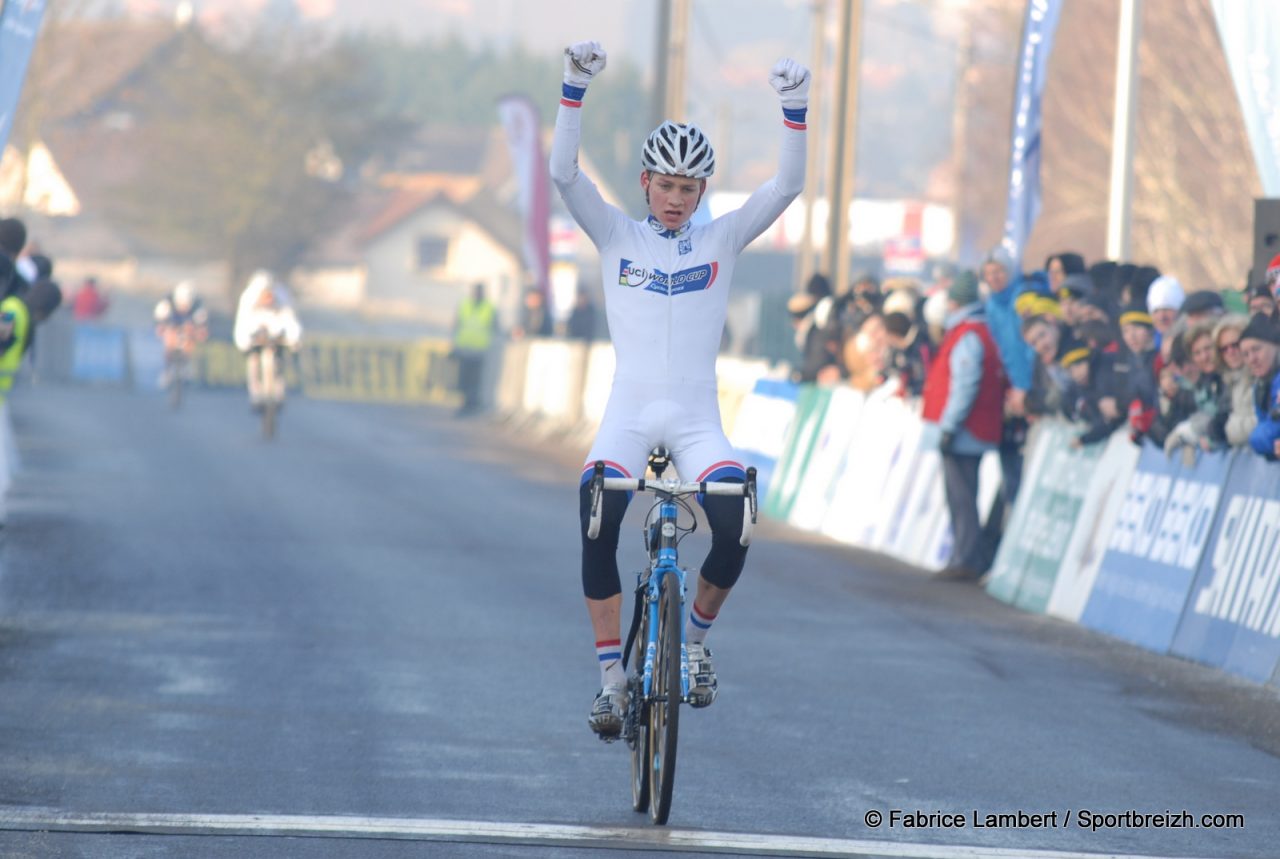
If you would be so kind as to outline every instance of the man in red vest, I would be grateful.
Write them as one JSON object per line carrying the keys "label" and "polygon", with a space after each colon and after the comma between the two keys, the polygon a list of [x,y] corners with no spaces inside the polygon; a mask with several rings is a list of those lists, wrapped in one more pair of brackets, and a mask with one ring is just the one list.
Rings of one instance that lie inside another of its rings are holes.
{"label": "man in red vest", "polygon": [[979,463],[983,454],[997,449],[1002,436],[1003,404],[1008,384],[997,347],[987,325],[976,274],[965,270],[957,276],[948,290],[948,314],[944,326],[945,334],[929,372],[923,392],[923,416],[926,426],[925,444],[935,439],[942,457],[945,492],[952,528],[953,542],[950,560],[939,577],[976,581],[990,565],[990,548],[982,541],[977,503]]}

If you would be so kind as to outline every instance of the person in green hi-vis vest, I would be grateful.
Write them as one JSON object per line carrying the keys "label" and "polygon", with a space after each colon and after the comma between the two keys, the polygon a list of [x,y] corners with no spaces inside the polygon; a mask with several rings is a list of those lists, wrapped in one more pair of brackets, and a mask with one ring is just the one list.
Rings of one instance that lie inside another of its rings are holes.
{"label": "person in green hi-vis vest", "polygon": [[26,286],[8,254],[0,253],[0,304],[0,402],[5,402],[30,342],[32,323],[30,310],[26,302],[16,294],[17,287]]}
{"label": "person in green hi-vis vest", "polygon": [[464,400],[457,414],[461,416],[476,413],[481,407],[480,388],[486,356],[490,350],[497,327],[497,315],[495,306],[486,299],[484,283],[475,283],[471,296],[460,304],[455,321],[453,333],[453,350],[458,363],[459,374],[458,385]]}

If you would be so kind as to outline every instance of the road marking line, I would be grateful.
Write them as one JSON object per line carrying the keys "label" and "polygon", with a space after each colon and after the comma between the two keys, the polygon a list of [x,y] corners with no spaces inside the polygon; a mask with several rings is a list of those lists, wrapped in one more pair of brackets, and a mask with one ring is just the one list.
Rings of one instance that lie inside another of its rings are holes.
{"label": "road marking line", "polygon": [[184,835],[360,838],[607,848],[618,850],[659,850],[696,853],[727,853],[795,857],[841,857],[845,859],[1108,859],[1173,859],[1139,854],[1090,853],[846,839],[653,828],[563,825],[509,822],[340,816],[189,814],[69,813],[54,809],[0,807],[0,831],[86,832]]}

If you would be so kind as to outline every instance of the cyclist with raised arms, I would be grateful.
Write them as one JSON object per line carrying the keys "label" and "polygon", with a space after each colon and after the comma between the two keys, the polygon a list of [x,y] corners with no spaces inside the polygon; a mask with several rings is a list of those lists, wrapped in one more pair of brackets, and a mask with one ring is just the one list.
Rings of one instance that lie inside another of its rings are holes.
{"label": "cyclist with raised arms", "polygon": [[[645,220],[635,221],[603,200],[594,184],[579,169],[580,112],[587,87],[606,64],[606,53],[598,42],[578,42],[565,50],[563,86],[549,171],[571,214],[597,247],[601,259],[606,312],[617,361],[611,394],[580,484],[583,588],[595,636],[602,683],[588,719],[592,730],[606,740],[619,734],[626,705],[626,680],[621,661],[621,584],[616,555],[620,528],[629,497],[622,493],[605,493],[599,539],[587,538],[593,462],[605,460],[607,477],[643,477],[649,450],[665,446],[684,480],[742,482],[746,475],[723,431],[718,408],[715,364],[727,313],[728,292],[736,260],[742,250],[772,224],[803,189],[805,169],[805,124],[810,74],[806,68],[790,59],[779,60],[768,77],[781,99],[784,129],[778,174],[755,191],[741,208],[698,227],[689,222],[715,169],[715,155],[705,135],[694,125],[664,122],[647,137],[642,149],[640,183],[649,211]],[[747,550],[738,543],[744,522],[741,498],[709,496],[702,502],[712,533],[712,546],[703,564],[686,631],[691,706],[707,707],[716,697],[717,680],[704,639],[743,567]]]}

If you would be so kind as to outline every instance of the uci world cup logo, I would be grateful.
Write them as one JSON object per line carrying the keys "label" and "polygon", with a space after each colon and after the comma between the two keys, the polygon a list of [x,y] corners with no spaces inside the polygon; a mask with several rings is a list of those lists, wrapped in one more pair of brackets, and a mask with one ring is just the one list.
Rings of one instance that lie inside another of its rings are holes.
{"label": "uci world cup logo", "polygon": [[620,262],[619,285],[631,288],[642,287],[654,279],[655,272],[624,258]]}
{"label": "uci world cup logo", "polygon": [[718,262],[712,262],[693,268],[681,270],[669,275],[657,269],[648,269],[638,265],[627,259],[621,259],[620,264],[619,285],[631,288],[642,287],[647,291],[652,291],[672,296],[688,292],[700,291],[710,288],[717,278],[718,272]]}

